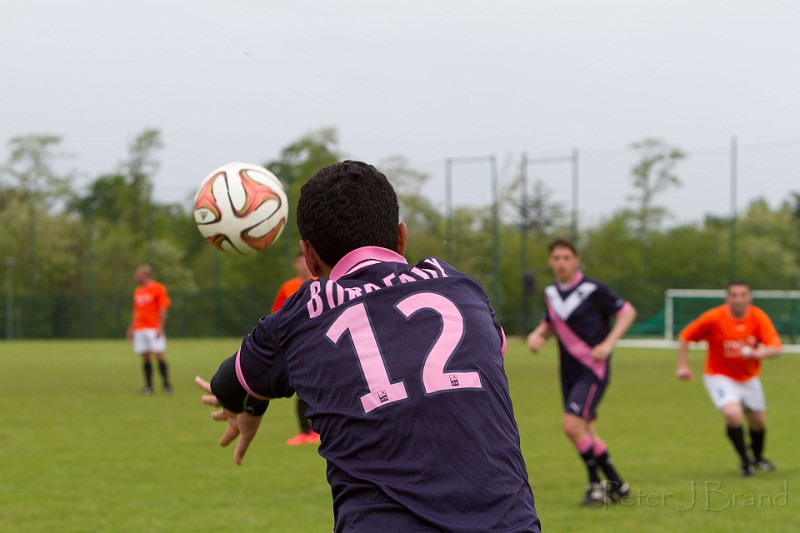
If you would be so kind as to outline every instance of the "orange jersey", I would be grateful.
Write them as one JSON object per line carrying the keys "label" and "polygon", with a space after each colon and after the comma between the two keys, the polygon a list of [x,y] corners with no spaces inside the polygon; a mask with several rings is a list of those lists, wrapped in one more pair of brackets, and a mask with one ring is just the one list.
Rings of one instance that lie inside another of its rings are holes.
{"label": "orange jersey", "polygon": [[271,312],[277,311],[287,299],[293,295],[300,287],[303,283],[299,277],[295,277],[283,283],[279,289],[272,307]]}
{"label": "orange jersey", "polygon": [[745,358],[740,354],[743,347],[748,346],[754,349],[760,344],[781,347],[781,340],[772,322],[765,312],[757,307],[750,305],[742,319],[735,319],[726,303],[707,311],[680,331],[680,339],[687,341],[697,341],[706,340],[708,344],[708,353],[705,365],[705,374],[723,375],[738,381],[745,381],[759,374],[762,360],[753,358]]}
{"label": "orange jersey", "polygon": [[144,285],[137,286],[133,294],[133,329],[158,328],[160,324],[159,317],[161,310],[170,307],[171,301],[164,285],[158,282],[152,281]]}

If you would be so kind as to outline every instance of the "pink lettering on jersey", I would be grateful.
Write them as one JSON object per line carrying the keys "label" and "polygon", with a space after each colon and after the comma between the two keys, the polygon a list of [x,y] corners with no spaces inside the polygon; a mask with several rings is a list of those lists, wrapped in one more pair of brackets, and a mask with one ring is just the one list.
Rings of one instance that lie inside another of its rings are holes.
{"label": "pink lettering on jersey", "polygon": [[424,259],[424,262],[428,263],[434,266],[441,276],[442,277],[447,277],[447,276],[443,268],[436,258],[430,258]]}
{"label": "pink lettering on jersey", "polygon": [[345,288],[345,290],[347,294],[347,300],[349,301],[359,297],[362,296],[362,289],[359,287],[347,287],[349,288]]}
{"label": "pink lettering on jersey", "polygon": [[311,295],[307,304],[308,314],[309,312],[309,318],[314,318],[320,315],[323,309],[323,303],[321,297],[320,298],[321,285],[319,281],[313,281],[309,287],[309,291]]}
{"label": "pink lettering on jersey", "polygon": [[404,273],[399,275],[399,279],[401,283],[405,283],[414,282],[418,280],[407,274]]}
{"label": "pink lettering on jersey", "polygon": [[[374,259],[362,259],[357,261],[361,255],[367,252],[377,256],[386,256],[387,260],[394,260],[405,262],[403,257],[389,250],[372,247],[366,247],[350,253],[332,270],[330,279],[326,281],[315,280],[309,287],[309,296],[306,304],[309,318],[315,318],[321,315],[325,309],[333,309],[347,302],[386,287],[392,287],[398,282],[402,284],[447,277],[444,269],[437,259],[429,258],[424,261],[432,268],[420,268],[416,266],[405,272],[390,274],[381,279],[383,286],[373,283],[365,283],[360,287],[341,287],[335,280],[354,271],[381,262]],[[322,289],[322,283],[326,284],[324,289]]]}
{"label": "pink lettering on jersey", "polygon": [[344,302],[344,289],[333,281],[329,281],[326,285],[326,296],[329,307],[332,309]]}
{"label": "pink lettering on jersey", "polygon": [[415,274],[421,278],[422,279],[426,280],[431,278],[432,277],[423,270],[415,266],[411,270],[411,272]]}

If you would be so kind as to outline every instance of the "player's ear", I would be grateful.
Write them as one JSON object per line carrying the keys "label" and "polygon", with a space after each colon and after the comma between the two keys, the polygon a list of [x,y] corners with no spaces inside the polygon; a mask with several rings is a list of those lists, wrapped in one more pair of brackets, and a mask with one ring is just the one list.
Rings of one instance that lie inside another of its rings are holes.
{"label": "player's ear", "polygon": [[315,277],[319,277],[323,274],[321,265],[324,265],[311,244],[304,240],[300,240],[300,245],[308,268],[311,274]]}
{"label": "player's ear", "polygon": [[397,253],[403,256],[406,250],[408,235],[408,230],[406,225],[404,222],[400,222],[398,226],[398,234],[397,249]]}

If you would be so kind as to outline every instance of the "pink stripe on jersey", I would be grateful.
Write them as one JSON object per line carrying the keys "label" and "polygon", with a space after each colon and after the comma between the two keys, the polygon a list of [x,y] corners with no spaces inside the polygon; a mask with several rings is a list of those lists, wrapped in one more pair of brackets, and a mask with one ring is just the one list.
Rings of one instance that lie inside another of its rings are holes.
{"label": "pink stripe on jersey", "polygon": [[501,355],[504,359],[506,353],[507,347],[507,339],[503,328],[501,326],[501,335],[502,339],[501,348]]}
{"label": "pink stripe on jersey", "polygon": [[557,314],[552,307],[550,301],[546,299],[549,312],[550,323],[560,341],[571,355],[585,366],[589,368],[600,380],[604,379],[607,366],[605,361],[597,361],[591,357],[592,348],[587,344],[574,332],[569,327],[566,322],[559,318]]}
{"label": "pink stripe on jersey", "polygon": [[241,348],[237,353],[235,363],[235,367],[237,378],[241,386],[246,390],[249,395],[262,400],[268,400],[269,398],[258,394],[253,391],[248,385],[245,379],[241,367],[240,358],[241,352]]}

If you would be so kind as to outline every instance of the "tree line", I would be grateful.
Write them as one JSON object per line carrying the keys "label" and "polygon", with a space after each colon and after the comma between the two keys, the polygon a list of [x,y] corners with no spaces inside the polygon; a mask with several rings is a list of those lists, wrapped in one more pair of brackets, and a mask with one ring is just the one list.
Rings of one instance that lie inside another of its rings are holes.
{"label": "tree line", "polygon": [[[204,241],[195,227],[191,206],[157,201],[151,194],[164,144],[160,130],[148,128],[137,136],[116,168],[94,178],[85,188],[75,188],[73,174],[58,171],[65,159],[59,135],[24,135],[9,140],[0,175],[0,252],[5,268],[0,329],[3,338],[121,338],[129,321],[134,267],[147,262],[155,268],[156,277],[167,285],[174,300],[167,331],[174,336],[241,336],[269,307],[280,284],[293,275],[291,264],[299,238],[293,215],[302,184],[319,168],[345,158],[335,128],[323,128],[285,145],[276,158],[261,162],[283,181],[290,204],[290,220],[280,240],[268,252],[246,257],[223,255]],[[702,221],[664,228],[669,211],[658,203],[659,194],[681,183],[678,164],[688,156],[679,148],[656,138],[645,138],[629,146],[638,159],[631,171],[629,206],[610,213],[601,223],[580,229],[576,239],[586,273],[606,282],[638,308],[640,333],[660,333],[664,291],[668,288],[722,288],[732,276],[747,280],[756,289],[798,289],[800,273],[800,194],[793,191],[777,209],[755,198],[734,218],[707,216]],[[493,228],[493,206],[458,206],[452,210],[449,222],[437,206],[418,192],[430,176],[412,168],[403,156],[391,156],[376,164],[397,188],[403,220],[408,224],[411,237],[406,255],[410,262],[435,254],[479,280],[488,289],[498,271],[496,311],[507,332],[517,334],[531,330],[542,311],[541,290],[553,279],[547,268],[547,245],[554,237],[571,235],[570,218],[542,181],[535,181],[524,196],[518,176],[499,195],[500,228]],[[499,247],[499,265],[492,264],[494,246]],[[444,246],[448,233],[453,241]]]}

